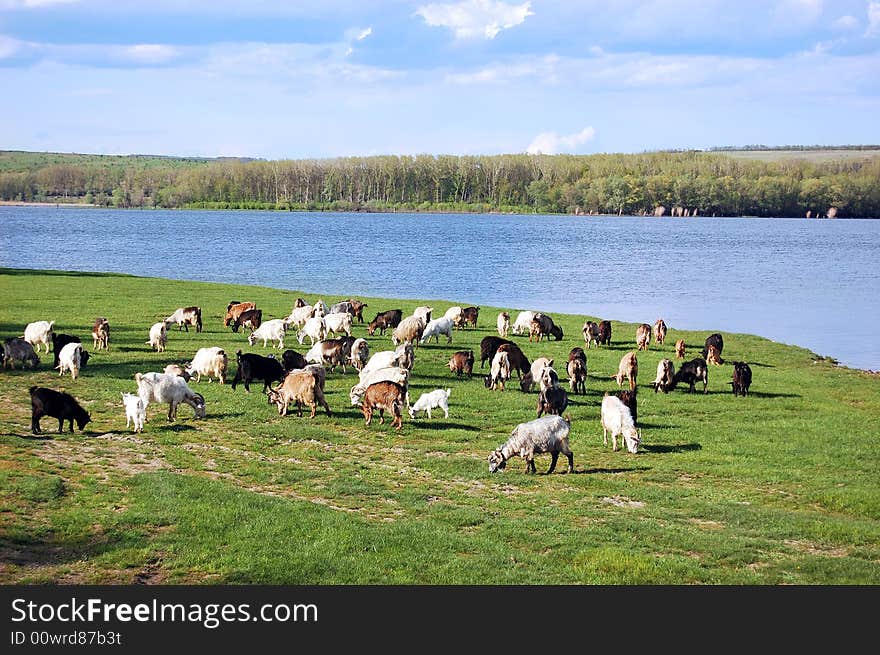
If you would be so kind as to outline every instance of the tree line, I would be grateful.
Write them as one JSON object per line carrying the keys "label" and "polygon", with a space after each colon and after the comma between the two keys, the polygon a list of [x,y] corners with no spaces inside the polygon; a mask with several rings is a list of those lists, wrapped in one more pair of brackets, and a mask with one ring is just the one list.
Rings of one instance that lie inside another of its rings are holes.
{"label": "tree line", "polygon": [[701,151],[632,154],[451,156],[385,156],[292,160],[187,160],[187,165],[159,162],[148,166],[128,164],[123,156],[113,163],[82,160],[0,171],[0,199],[17,201],[84,202],[109,207],[327,210],[492,211],[592,214],[653,214],[659,206],[668,214],[681,207],[689,215],[793,217],[824,215],[833,207],[838,217],[880,217],[880,157],[816,162],[805,160],[752,161]]}

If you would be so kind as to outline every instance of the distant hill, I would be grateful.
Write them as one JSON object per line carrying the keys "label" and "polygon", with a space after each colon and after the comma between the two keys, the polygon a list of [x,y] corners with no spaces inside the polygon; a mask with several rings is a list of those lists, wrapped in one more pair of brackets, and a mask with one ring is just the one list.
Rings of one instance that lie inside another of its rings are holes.
{"label": "distant hill", "polygon": [[126,155],[112,155],[0,150],[0,172],[17,172],[32,171],[53,165],[92,166],[111,168],[131,168],[138,169],[197,166],[213,162],[233,161],[246,162],[255,160],[253,158],[219,157],[215,158],[199,157],[182,157],[159,155],[134,154]]}

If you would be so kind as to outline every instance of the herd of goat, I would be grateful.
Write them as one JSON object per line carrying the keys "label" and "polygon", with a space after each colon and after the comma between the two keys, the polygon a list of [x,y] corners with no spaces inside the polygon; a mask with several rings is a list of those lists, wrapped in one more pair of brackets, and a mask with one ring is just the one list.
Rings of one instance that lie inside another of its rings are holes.
{"label": "herd of goat", "polygon": [[[415,347],[444,336],[450,345],[454,330],[478,325],[479,307],[450,307],[441,318],[432,318],[433,308],[424,305],[405,318],[400,308],[381,312],[366,325],[368,335],[391,333],[394,349],[371,353],[366,339],[352,336],[355,321],[363,325],[366,304],[352,298],[329,306],[320,299],[313,306],[298,298],[288,318],[262,321],[262,311],[252,302],[229,302],[223,324],[237,333],[242,327],[250,329],[247,343],[280,348],[281,358],[237,351],[232,390],[241,383],[249,393],[251,382],[262,382],[262,391],[283,417],[293,404],[300,417],[305,406],[314,418],[320,406],[329,417],[333,414],[323,394],[327,373],[350,366],[358,371],[358,381],[350,390],[351,405],[360,407],[368,427],[377,411],[382,424],[387,411],[393,427],[401,430],[404,410],[413,420],[418,412],[441,410],[448,419],[450,388],[424,392],[415,403],[410,403],[409,387],[415,361]],[[513,455],[525,459],[527,472],[535,472],[534,455],[547,452],[553,457],[548,472],[553,473],[560,452],[568,458],[568,472],[573,471],[573,456],[569,443],[571,418],[564,414],[571,394],[586,395],[587,358],[583,347],[572,348],[566,364],[569,391],[564,388],[550,358],[540,357],[531,362],[509,335],[528,335],[529,342],[564,338],[563,331],[546,312],[521,311],[512,323],[508,311],[497,314],[497,334],[484,337],[480,343],[480,368],[489,363],[489,374],[484,377],[486,389],[503,391],[515,372],[524,393],[538,386],[537,418],[515,426],[508,440],[488,456],[489,472],[499,471]],[[205,398],[190,387],[189,381],[199,382],[203,376],[226,384],[230,358],[221,347],[200,348],[187,366],[168,364],[162,372],[136,373],[137,392],[121,394],[127,426],[138,432],[143,429],[149,404],[168,404],[168,420],[175,420],[179,404],[191,405],[197,418],[206,417]],[[618,437],[630,453],[637,454],[641,439],[637,416],[638,352],[648,350],[651,342],[664,345],[668,328],[661,318],[652,326],[644,322],[636,330],[636,350],[624,354],[613,376],[621,390],[602,397],[600,417],[605,445],[610,431],[613,450],[618,450]],[[23,336],[5,339],[0,356],[4,367],[37,367],[41,350],[53,351],[53,368],[76,379],[90,357],[79,337],[54,332],[54,321],[37,321],[26,325]],[[668,393],[681,385],[693,394],[699,381],[707,393],[709,364],[722,365],[723,336],[715,332],[706,339],[701,356],[681,363],[677,370],[672,359],[660,359],[652,386],[655,392]],[[66,421],[82,430],[91,418],[72,395],[47,388],[30,386],[33,434],[39,434],[42,416],[57,418],[60,433]],[[203,330],[201,308],[182,307],[149,328],[147,344],[157,352],[165,351],[169,328]],[[585,348],[612,345],[611,321],[585,321],[582,330]],[[472,350],[454,352],[447,364],[452,375],[472,377],[476,359]],[[733,362],[732,393],[747,396],[752,376],[748,363]],[[100,316],[92,325],[93,349],[110,349],[109,319]],[[302,344],[309,338],[309,349],[304,355],[283,345],[288,336]],[[684,360],[687,345],[681,339],[675,343],[675,358]]]}

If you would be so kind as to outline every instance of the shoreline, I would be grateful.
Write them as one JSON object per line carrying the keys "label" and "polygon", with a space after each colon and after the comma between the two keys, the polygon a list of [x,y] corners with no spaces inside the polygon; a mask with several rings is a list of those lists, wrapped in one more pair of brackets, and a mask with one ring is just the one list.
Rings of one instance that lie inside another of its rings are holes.
{"label": "shoreline", "polygon": [[[216,285],[230,285],[295,294],[311,295],[328,297],[357,296],[373,297],[372,293],[361,293],[356,291],[340,292],[329,292],[325,290],[289,289],[257,284],[246,284],[223,282],[202,279],[174,278],[144,275],[113,271],[55,269],[35,269],[0,266],[0,275],[28,273],[33,274],[68,276],[94,276],[99,277],[118,276],[170,282],[181,282]],[[679,330],[689,332],[719,332],[724,334],[763,339],[779,346],[801,349],[809,353],[814,364],[819,363],[828,363],[838,369],[849,370],[873,376],[880,376],[880,370],[843,364],[835,357],[817,353],[806,346],[780,341],[758,334],[747,332],[735,332],[721,328],[687,328],[675,327]],[[417,298],[405,296],[382,296],[386,300],[398,300],[406,302],[415,302],[446,303],[453,305],[460,301],[437,298]],[[552,313],[567,317],[575,317],[580,320],[591,315],[553,309]],[[635,325],[638,321],[633,321],[610,318],[614,323]],[[503,308],[485,304],[481,309],[498,310]],[[524,311],[516,308],[509,311]]]}

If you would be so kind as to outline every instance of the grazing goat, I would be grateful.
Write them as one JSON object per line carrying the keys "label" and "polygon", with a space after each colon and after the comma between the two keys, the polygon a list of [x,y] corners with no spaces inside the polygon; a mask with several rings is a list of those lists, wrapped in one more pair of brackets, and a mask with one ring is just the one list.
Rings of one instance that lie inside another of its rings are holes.
{"label": "grazing goat", "polygon": [[410,371],[414,368],[415,355],[415,351],[412,344],[406,342],[399,345],[395,350],[398,355],[397,365]]}
{"label": "grazing goat", "polygon": [[272,319],[261,324],[259,328],[253,331],[248,337],[248,344],[252,346],[259,340],[262,340],[264,349],[269,341],[277,341],[277,346],[273,343],[273,347],[284,349],[284,340],[287,328],[287,322],[283,319]]}
{"label": "grazing goat", "polygon": [[37,367],[39,363],[39,357],[31,344],[20,337],[6,338],[3,344],[3,366],[5,370],[8,366],[15,370],[15,363],[18,362],[33,369]]}
{"label": "grazing goat", "polygon": [[157,352],[161,352],[165,351],[167,342],[167,330],[166,323],[162,322],[157,322],[152,325],[149,331],[149,340],[147,344],[154,348]]}
{"label": "grazing goat", "polygon": [[200,382],[201,375],[207,375],[210,381],[215,377],[219,380],[220,384],[225,384],[227,370],[228,368],[228,357],[225,351],[221,347],[214,347],[200,348],[190,363],[186,368],[186,372],[191,376],[195,375],[195,382]]}
{"label": "grazing goat", "polygon": [[582,331],[585,342],[590,349],[594,342],[598,348],[599,342],[599,327],[597,323],[588,320],[584,324]]}
{"label": "grazing goat", "polygon": [[392,333],[392,342],[396,346],[402,343],[418,343],[422,336],[427,323],[423,322],[422,316],[409,316],[402,320]]}
{"label": "grazing goat", "polygon": [[491,364],[490,375],[485,378],[485,386],[494,391],[498,386],[504,392],[505,382],[511,378],[509,355],[504,351],[500,351],[495,354]]}
{"label": "grazing goat", "polygon": [[480,307],[478,306],[470,306],[472,307],[467,307],[462,310],[461,321],[463,327],[470,325],[475,328],[477,327],[478,318]]}
{"label": "grazing goat", "polygon": [[169,364],[163,369],[163,373],[169,375],[175,375],[181,377],[188,382],[191,376],[190,375],[185,368],[177,364]]}
{"label": "grazing goat", "polygon": [[671,360],[664,358],[658,363],[656,376],[655,380],[652,384],[656,393],[658,391],[662,391],[667,394],[674,386],[675,367]]}
{"label": "grazing goat", "polygon": [[384,414],[386,410],[393,416],[392,425],[399,431],[402,427],[402,412],[404,400],[407,396],[407,389],[401,385],[390,381],[382,381],[371,384],[367,387],[362,399],[362,409],[365,419],[365,425],[370,426],[374,411],[378,409],[380,417],[380,424],[384,424]]}
{"label": "grazing goat", "polygon": [[449,414],[448,399],[452,389],[439,389],[421,394],[418,400],[409,409],[409,414],[411,419],[415,419],[416,412],[425,411],[429,419],[432,418],[431,414],[431,410],[437,408],[442,409],[444,413],[444,418],[449,419]]}
{"label": "grazing goat", "polygon": [[533,338],[536,342],[547,336],[548,341],[551,334],[557,342],[563,338],[563,332],[561,328],[555,324],[553,320],[549,315],[543,313],[539,313],[535,315],[530,326],[529,339],[531,342]]}
{"label": "grazing goat", "polygon": [[236,316],[232,324],[232,329],[236,334],[242,326],[249,328],[253,331],[260,327],[262,323],[262,309],[247,309]]}
{"label": "grazing goat", "polygon": [[191,389],[182,377],[151,372],[143,374],[139,373],[134,375],[138,386],[138,394],[143,403],[145,409],[153,402],[169,405],[168,420],[176,420],[177,407],[182,403],[192,406],[196,418],[205,418],[206,414],[204,397]]}
{"label": "grazing goat", "polygon": [[749,392],[749,388],[752,380],[752,372],[750,367],[747,363],[736,361],[733,364],[732,392],[736,396],[740,395],[747,396]]}
{"label": "grazing goat", "polygon": [[497,329],[499,336],[503,338],[507,338],[510,330],[510,314],[505,311],[499,313],[497,319]]}
{"label": "grazing goat", "polygon": [[71,343],[81,343],[80,337],[61,333],[56,333],[52,332],[52,339],[53,363],[53,368],[57,370],[59,363],[59,355],[62,349],[67,345]]}
{"label": "grazing goat", "polygon": [[321,299],[318,299],[314,306],[314,312],[313,316],[321,318],[325,316],[329,313],[329,309],[325,302]]}
{"label": "grazing goat", "polygon": [[636,338],[637,350],[643,350],[647,351],[650,343],[651,335],[651,326],[646,323],[638,325],[636,332]]}
{"label": "grazing goat", "polygon": [[655,323],[653,327],[653,336],[656,343],[660,345],[664,344],[667,332],[667,326],[664,320],[660,317]]}
{"label": "grazing goat", "polygon": [[346,313],[350,315],[354,318],[353,306],[350,301],[341,301],[334,304],[329,307],[328,314],[339,313]]}
{"label": "grazing goat", "polygon": [[544,453],[551,453],[552,461],[546,474],[551,474],[555,469],[560,452],[568,458],[567,473],[573,473],[574,469],[572,452],[569,445],[570,418],[556,415],[550,415],[517,425],[512,431],[507,441],[489,455],[488,460],[489,473],[494,473],[505,468],[507,460],[518,454],[526,463],[525,473],[535,473],[534,455]]}
{"label": "grazing goat", "polygon": [[684,359],[686,352],[686,345],[684,339],[678,339],[675,344],[675,351],[676,359]]}
{"label": "grazing goat", "polygon": [[179,308],[163,321],[167,324],[176,324],[179,330],[183,327],[188,333],[188,327],[191,325],[195,327],[197,332],[202,332],[202,320],[201,309],[196,306]]}
{"label": "grazing goat", "polygon": [[122,393],[122,398],[126,416],[126,428],[132,425],[135,433],[143,431],[146,416],[145,408],[143,402],[138,395],[131,393]]}
{"label": "grazing goat", "polygon": [[[253,302],[245,302],[231,301],[227,306],[227,310],[224,319],[224,326],[228,327],[236,324],[238,318],[244,311],[256,309],[256,304]],[[234,326],[232,331],[238,331]]]}
{"label": "grazing goat", "polygon": [[518,377],[522,383],[530,369],[531,365],[528,359],[516,343],[508,343],[506,344],[501,344],[496,352],[505,352],[508,356],[511,368],[511,372],[516,371]]}
{"label": "grazing goat", "polygon": [[[326,326],[323,317],[314,316],[307,320],[301,331],[297,332],[297,340],[302,345],[307,336],[310,341],[310,345],[314,345],[314,343],[323,340],[326,335]],[[267,324],[273,322],[269,321]]]}
{"label": "grazing goat", "polygon": [[585,386],[587,375],[587,365],[586,356],[582,348],[576,347],[570,352],[567,366],[567,370],[571,392],[575,394],[586,394],[586,390]]}
{"label": "grazing goat", "polygon": [[603,444],[607,445],[607,435],[610,430],[612,437],[612,447],[614,451],[618,450],[617,439],[618,435],[622,436],[628,451],[633,454],[637,453],[641,438],[640,432],[636,429],[633,418],[628,407],[617,397],[606,393],[603,399],[601,407],[601,423],[603,430]]}
{"label": "grazing goat", "polygon": [[444,314],[444,318],[447,318],[452,321],[455,327],[462,327],[462,321],[461,323],[462,315],[462,306],[453,306],[448,308]]}
{"label": "grazing goat", "polygon": [[370,358],[365,366],[360,370],[359,375],[360,380],[364,380],[366,375],[373,371],[389,367],[398,367],[401,357],[402,351],[395,350],[393,351],[380,351],[373,354]]}
{"label": "grazing goat", "polygon": [[345,366],[348,360],[345,345],[340,339],[330,339],[315,343],[305,356],[306,361],[310,363],[319,364],[329,367],[331,371],[335,370],[336,366],[342,366],[343,373],[345,373]]}
{"label": "grazing goat", "polygon": [[[237,362],[237,370],[231,384],[233,391],[241,381],[244,385],[245,391],[249,393],[249,385],[253,380],[263,380],[263,393],[265,393],[271,384],[276,381],[282,381],[286,375],[285,367],[273,357],[265,357],[259,354],[247,353],[243,354],[239,349],[236,354]],[[303,359],[302,366],[290,368],[304,368],[307,363]]]}
{"label": "grazing goat", "polygon": [[351,336],[353,318],[351,314],[345,312],[331,313],[326,315],[323,319],[324,322],[325,336],[340,334],[344,334],[349,337]]}
{"label": "grazing goat", "polygon": [[553,359],[545,357],[539,357],[532,362],[528,371],[521,378],[521,390],[525,393],[530,392],[532,387],[536,382],[540,385],[544,368],[552,368],[553,363]]}
{"label": "grazing goat", "polygon": [[281,360],[284,370],[288,372],[293,369],[299,369],[306,368],[308,363],[303,355],[291,349],[287,349],[282,354]]}
{"label": "grazing goat", "polygon": [[631,351],[623,356],[620,361],[619,366],[618,373],[612,376],[617,382],[618,386],[622,386],[624,377],[629,380],[629,386],[631,390],[635,389],[638,372],[638,363],[636,353]]}
{"label": "grazing goat", "polygon": [[375,332],[377,328],[383,336],[386,329],[394,329],[399,325],[402,319],[402,310],[398,309],[377,313],[375,318],[368,324],[368,334],[372,336]]}
{"label": "grazing goat", "polygon": [[59,371],[59,376],[62,376],[65,372],[69,371],[73,380],[76,380],[80,371],[83,352],[82,344],[73,342],[64,346],[58,356],[59,363],[57,367]]}
{"label": "grazing goat", "polygon": [[724,361],[721,357],[718,348],[713,344],[708,344],[706,347],[707,353],[705,358],[708,364],[719,365],[723,365]]}
{"label": "grazing goat", "polygon": [[723,336],[719,333],[713,333],[706,338],[704,347],[702,351],[702,358],[708,358],[708,349],[710,345],[714,345],[717,350],[717,354],[720,359],[721,353],[722,355],[724,345],[723,340]]}
{"label": "grazing goat", "polygon": [[369,346],[366,340],[362,338],[358,338],[352,344],[349,358],[351,365],[359,371],[365,367],[369,359]]}
{"label": "grazing goat", "polygon": [[420,340],[422,344],[428,343],[431,337],[435,337],[435,341],[439,343],[439,337],[441,334],[447,336],[447,343],[452,343],[453,320],[442,316],[441,318],[432,320],[428,323],[423,332]]}
{"label": "grazing goat", "polygon": [[521,334],[528,334],[531,329],[532,322],[537,313],[533,311],[521,311],[518,315],[511,329],[514,335]]}
{"label": "grazing goat", "polygon": [[480,341],[481,365],[482,369],[486,361],[492,362],[491,361],[500,346],[506,344],[513,345],[513,342],[501,337],[487,336]]}
{"label": "grazing goat", "polygon": [[448,365],[450,372],[454,373],[459,377],[466,373],[469,378],[472,377],[473,367],[475,361],[474,354],[472,350],[466,351],[459,351],[453,354],[452,358],[449,360]]}
{"label": "grazing goat", "polygon": [[58,433],[62,433],[64,422],[69,420],[69,432],[75,431],[73,425],[75,420],[81,432],[91,420],[89,415],[83,407],[69,394],[38,386],[30,386],[29,391],[32,409],[31,427],[33,434],[41,434],[40,420],[44,415],[59,419]]}
{"label": "grazing goat", "polygon": [[599,321],[598,329],[599,327],[598,345],[604,345],[611,346],[612,326],[611,322],[607,320]]}
{"label": "grazing goat", "polygon": [[309,418],[315,418],[318,404],[323,407],[328,417],[332,415],[323,393],[322,389],[314,373],[310,371],[291,371],[280,385],[267,391],[268,401],[276,403],[280,416],[287,416],[288,406],[293,401],[297,406],[297,415],[301,417],[303,405],[309,405],[311,412]]}
{"label": "grazing goat", "polygon": [[95,320],[92,331],[93,341],[93,346],[96,350],[103,349],[109,349],[109,343],[110,331],[108,318],[100,317]]}
{"label": "grazing goat", "polygon": [[310,319],[315,315],[315,308],[310,305],[295,306],[290,314],[285,321],[296,328],[302,328],[306,323]]}
{"label": "grazing goat", "polygon": [[544,413],[554,415],[561,415],[568,405],[568,393],[560,386],[557,385],[553,386],[548,386],[540,391],[537,404],[537,416],[541,417]]}
{"label": "grazing goat", "polygon": [[46,353],[49,352],[55,320],[51,321],[38,321],[30,323],[25,327],[23,338],[35,348],[37,353],[41,352],[41,346],[45,346]]}
{"label": "grazing goat", "polygon": [[405,368],[393,366],[377,369],[370,371],[365,375],[360,378],[358,383],[351,388],[350,393],[350,398],[352,406],[358,406],[362,405],[364,394],[369,386],[378,382],[385,381],[393,382],[400,385],[407,391],[406,400],[407,405],[409,405],[408,387],[410,372]]}
{"label": "grazing goat", "polygon": [[369,305],[357,299],[350,298],[348,301],[351,305],[353,314],[357,319],[360,324],[364,323],[363,313],[363,309]]}
{"label": "grazing goat", "polygon": [[674,375],[672,389],[680,383],[687,383],[689,386],[689,393],[695,393],[695,382],[702,381],[704,385],[704,394],[707,393],[708,375],[708,368],[706,360],[702,358],[696,358],[682,364],[680,368]]}

